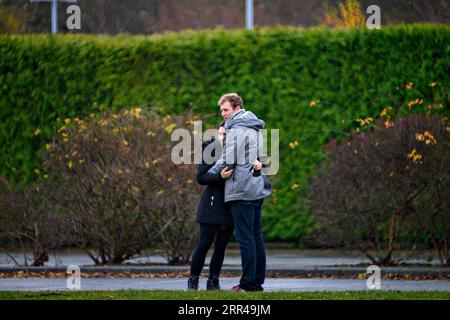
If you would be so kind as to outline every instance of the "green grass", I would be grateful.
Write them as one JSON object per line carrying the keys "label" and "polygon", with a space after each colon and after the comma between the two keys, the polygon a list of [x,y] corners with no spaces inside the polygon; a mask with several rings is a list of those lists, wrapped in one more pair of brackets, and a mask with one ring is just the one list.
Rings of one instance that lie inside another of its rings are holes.
{"label": "green grass", "polygon": [[356,291],[332,292],[259,292],[255,293],[245,292],[230,292],[222,291],[218,292],[204,291],[199,291],[195,292],[189,291],[156,290],[119,290],[117,291],[52,291],[32,292],[4,291],[0,292],[0,300],[108,300],[112,299],[127,300],[312,300],[401,300],[450,300],[450,292],[426,291]]}

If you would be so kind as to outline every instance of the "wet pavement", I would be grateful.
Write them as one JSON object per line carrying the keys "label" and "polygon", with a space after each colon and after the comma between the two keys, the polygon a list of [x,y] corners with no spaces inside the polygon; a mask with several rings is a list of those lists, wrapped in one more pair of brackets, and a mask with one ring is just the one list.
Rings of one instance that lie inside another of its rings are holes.
{"label": "wet pavement", "polygon": [[[356,252],[348,252],[333,250],[274,250],[268,249],[267,254],[267,271],[281,272],[280,277],[267,279],[265,285],[265,291],[339,291],[368,290],[365,279],[327,279],[307,277],[299,279],[286,277],[292,274],[298,275],[303,274],[326,275],[341,274],[354,275],[367,272],[366,267],[361,265],[371,263],[364,256]],[[50,259],[44,267],[24,269],[25,271],[37,272],[41,271],[54,272],[65,272],[68,265],[79,265],[82,273],[103,272],[165,273],[178,272],[188,272],[190,266],[167,266],[163,255],[149,255],[129,260],[125,264],[114,266],[94,266],[92,262],[84,252],[71,250],[50,255]],[[81,278],[81,290],[116,290],[129,289],[152,290],[160,289],[167,290],[185,290],[187,278],[109,278],[105,277]],[[450,268],[437,267],[438,261],[432,257],[431,253],[404,252],[397,253],[396,259],[409,263],[430,264],[434,266],[385,267],[381,270],[383,274],[388,272],[418,274],[450,275]],[[0,279],[0,291],[31,291],[54,290],[68,290],[65,278],[34,278],[8,277]],[[381,290],[419,291],[450,291],[450,281],[444,280],[383,280],[381,282]],[[227,250],[222,272],[232,272],[226,277],[221,278],[222,289],[226,290],[237,284],[240,278],[233,278],[241,273],[240,256],[237,250]],[[17,268],[9,257],[2,253],[0,257],[0,272],[12,273],[23,269]],[[13,253],[14,258],[22,263],[24,255]],[[205,288],[206,280],[201,278],[200,287]],[[208,256],[204,270],[206,272],[210,256]]]}
{"label": "wet pavement", "polygon": [[[371,262],[365,256],[358,252],[331,250],[299,250],[291,249],[287,250],[273,249],[267,249],[267,267],[270,269],[290,269],[294,270],[318,266],[328,266],[349,265],[368,264]],[[85,252],[74,250],[67,251],[49,255],[49,261],[44,264],[48,267],[59,267],[71,265],[86,266],[92,266],[93,262]],[[406,252],[395,253],[394,257],[400,262],[406,262],[410,264],[430,264],[437,265],[439,261],[430,252],[426,253]],[[125,261],[124,264],[158,264],[162,265],[166,264],[166,258],[162,255],[154,254],[152,255],[146,255]],[[240,266],[240,256],[238,250],[228,249],[224,261],[224,267],[229,267]],[[4,253],[0,253],[0,267],[7,267],[14,266],[13,260]],[[24,260],[23,254],[16,252],[10,254],[22,265]],[[207,257],[206,262],[209,262],[211,255],[211,249],[210,253]]]}
{"label": "wet pavement", "polygon": [[[125,278],[82,278],[80,281],[80,290],[120,290],[124,289],[147,290],[185,290],[187,278],[157,278],[147,279]],[[265,291],[343,291],[368,290],[366,280],[350,279],[304,279],[268,278],[264,285]],[[2,278],[0,281],[0,291],[25,291],[68,290],[65,278]],[[381,290],[412,291],[450,291],[450,281],[440,280],[421,280],[417,281],[401,280],[381,280]],[[221,285],[223,290],[227,290],[238,283],[239,278],[221,278]],[[200,289],[203,290],[206,286],[206,279],[200,279]]]}

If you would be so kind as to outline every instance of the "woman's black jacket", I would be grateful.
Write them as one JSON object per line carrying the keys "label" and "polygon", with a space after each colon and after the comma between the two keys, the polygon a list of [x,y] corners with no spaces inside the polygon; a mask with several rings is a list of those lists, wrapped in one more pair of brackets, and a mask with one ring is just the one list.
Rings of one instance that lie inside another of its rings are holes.
{"label": "woman's black jacket", "polygon": [[[202,155],[202,164],[198,165],[196,179],[199,184],[206,185],[201,198],[197,212],[197,222],[202,223],[224,225],[233,226],[230,209],[230,205],[224,202],[224,188],[225,180],[221,178],[220,173],[214,174],[207,173],[214,163],[208,165]],[[211,143],[220,143],[216,140],[210,140],[203,143],[202,148],[202,152]],[[212,156],[217,159],[212,151]],[[221,147],[218,147],[217,150],[221,150]]]}

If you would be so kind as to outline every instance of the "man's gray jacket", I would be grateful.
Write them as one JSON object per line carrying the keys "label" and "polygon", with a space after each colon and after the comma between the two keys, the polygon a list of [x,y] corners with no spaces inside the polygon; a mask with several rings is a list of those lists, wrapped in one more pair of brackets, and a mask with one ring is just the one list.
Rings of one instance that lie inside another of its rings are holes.
{"label": "man's gray jacket", "polygon": [[222,171],[226,166],[234,168],[233,174],[225,183],[225,202],[237,200],[256,200],[264,198],[268,196],[272,193],[272,187],[267,177],[262,173],[258,176],[253,176],[252,166],[254,162],[262,153],[263,138],[260,130],[264,128],[264,121],[260,120],[251,112],[241,109],[234,113],[225,123],[226,134],[222,156],[208,172],[215,174]]}

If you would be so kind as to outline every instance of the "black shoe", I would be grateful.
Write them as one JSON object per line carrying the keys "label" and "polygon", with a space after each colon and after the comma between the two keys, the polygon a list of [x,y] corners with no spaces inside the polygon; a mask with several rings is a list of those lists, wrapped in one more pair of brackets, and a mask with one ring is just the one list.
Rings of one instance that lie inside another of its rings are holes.
{"label": "black shoe", "polygon": [[256,291],[264,291],[264,288],[261,286],[257,286],[255,290]]}
{"label": "black shoe", "polygon": [[219,276],[217,275],[209,275],[207,282],[207,285],[206,289],[209,290],[221,290],[221,288],[219,282]]}
{"label": "black shoe", "polygon": [[196,276],[190,275],[188,279],[187,291],[188,290],[198,290],[199,280],[199,276]]}

